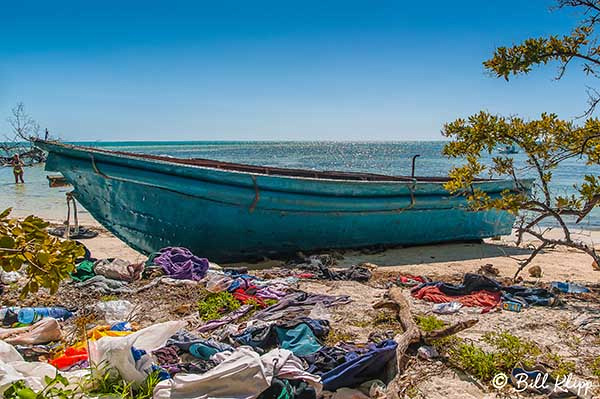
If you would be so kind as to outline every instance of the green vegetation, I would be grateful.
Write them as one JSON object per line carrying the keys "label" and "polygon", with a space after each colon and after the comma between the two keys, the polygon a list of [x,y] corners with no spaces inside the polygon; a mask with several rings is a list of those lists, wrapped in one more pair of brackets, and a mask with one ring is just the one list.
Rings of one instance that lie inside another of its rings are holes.
{"label": "green vegetation", "polygon": [[[554,195],[550,190],[554,171],[567,159],[580,158],[589,165],[600,165],[600,119],[589,119],[582,125],[576,125],[572,122],[560,120],[555,114],[542,114],[540,119],[528,121],[517,117],[503,117],[482,111],[466,119],[459,119],[444,126],[443,134],[453,140],[444,147],[444,154],[450,157],[466,159],[466,163],[450,171],[450,180],[445,186],[450,192],[465,195],[473,209],[500,209],[515,213],[524,210],[516,226],[519,244],[525,234],[530,234],[540,241],[530,257],[521,263],[515,278],[540,251],[549,246],[562,245],[583,251],[596,261],[600,260],[594,248],[579,240],[573,240],[564,216],[576,217],[579,222],[600,202],[600,178],[589,173],[575,188],[578,194],[567,196]],[[503,191],[499,196],[492,197],[472,184],[478,176],[513,180],[512,189]],[[481,161],[485,154],[492,154],[498,147],[517,145],[526,156],[524,165],[516,165],[512,157],[506,155],[493,157],[490,166]],[[539,228],[539,223],[550,219],[562,227],[562,237],[558,239],[546,237],[545,230]],[[535,175],[536,180],[530,183],[520,180],[517,176],[531,173]]]}
{"label": "green vegetation", "polygon": [[[590,118],[578,124],[560,119],[555,114],[543,113],[539,119],[529,121],[515,116],[505,117],[482,111],[469,117],[445,124],[443,134],[453,140],[443,149],[446,156],[467,160],[465,164],[452,170],[446,188],[453,193],[465,195],[474,209],[500,209],[515,213],[523,211],[517,224],[517,243],[520,244],[525,234],[530,234],[540,241],[529,258],[521,261],[514,278],[547,246],[564,245],[587,253],[599,264],[600,259],[593,247],[572,238],[564,217],[573,217],[579,224],[600,202],[600,177],[589,172],[575,188],[577,194],[566,196],[556,195],[549,190],[555,170],[565,161],[576,159],[591,166],[600,164],[600,121],[596,118]],[[555,61],[560,63],[559,80],[569,65],[579,62],[585,74],[591,77],[600,77],[600,50],[594,28],[600,21],[600,7],[596,1],[578,0],[558,0],[558,8],[573,8],[581,12],[584,18],[570,35],[532,38],[514,46],[497,48],[492,58],[484,62],[484,66],[498,77],[502,77],[508,80],[510,76],[529,73],[533,66]],[[513,179],[513,187],[493,199],[472,184],[477,176]],[[511,156],[494,156],[491,165],[481,161],[483,156],[503,147],[515,147],[526,156],[525,165],[516,165]],[[550,238],[539,224],[549,220],[559,225],[563,233],[561,238]],[[590,107],[586,113],[589,117],[600,102],[600,92],[590,89],[589,93]],[[536,178],[532,185],[517,178],[532,175]]]}
{"label": "green vegetation", "polygon": [[115,376],[110,370],[105,372],[99,377],[92,377],[90,383],[94,388],[90,390],[89,395],[92,396],[103,397],[110,396],[128,399],[151,399],[153,396],[153,392],[156,385],[160,382],[159,373],[158,371],[153,371],[140,386],[135,388],[133,383],[127,383],[124,381],[117,375]]}
{"label": "green vegetation", "polygon": [[200,318],[205,321],[217,319],[227,313],[231,312],[240,308],[240,302],[234,298],[232,294],[226,291],[215,293],[206,291],[206,295],[198,302],[198,309]]}
{"label": "green vegetation", "polygon": [[460,342],[456,344],[448,350],[450,363],[469,373],[482,381],[490,381],[497,373],[502,372],[509,374],[514,367],[520,364],[526,367],[534,367],[536,358],[541,354],[540,348],[531,341],[514,336],[507,331],[496,333],[488,333],[483,336],[483,341],[490,346],[493,350],[487,351],[471,343]]}
{"label": "green vegetation", "polygon": [[353,333],[336,329],[331,329],[331,330],[325,339],[324,345],[329,346],[334,346],[341,342],[351,342],[357,337]]}
{"label": "green vegetation", "polygon": [[82,383],[74,387],[69,385],[69,381],[62,375],[58,374],[53,378],[45,377],[45,382],[46,386],[42,391],[36,392],[26,386],[24,381],[17,381],[11,384],[3,394],[3,398],[8,399],[74,399],[80,397],[82,392],[88,397],[94,397],[103,398],[110,397],[128,399],[152,399],[154,388],[160,382],[159,371],[152,372],[140,386],[135,388],[133,383],[126,383],[117,375],[107,370],[98,377],[92,376],[85,378]]}
{"label": "green vegetation", "polygon": [[537,356],[541,354],[540,348],[532,341],[515,336],[506,331],[503,331],[498,333],[494,332],[484,334],[482,338],[484,342],[495,348],[494,352],[497,357],[496,361],[501,370],[506,371],[512,370],[519,362],[526,367],[533,367]]}
{"label": "green vegetation", "polygon": [[[484,67],[493,74],[508,81],[511,75],[515,76],[531,72],[534,66],[543,65],[553,62],[558,62],[560,66],[557,80],[561,79],[570,65],[578,65],[588,78],[599,78],[600,56],[600,48],[595,28],[600,22],[600,4],[594,0],[557,0],[555,9],[573,9],[575,13],[583,17],[573,29],[569,35],[551,35],[546,37],[528,38],[521,43],[508,47],[500,47],[496,49],[492,58],[484,62]],[[590,88],[588,91],[589,107],[585,115],[591,114],[599,102],[599,92]]]}
{"label": "green vegetation", "polygon": [[[34,216],[29,216],[22,220],[8,218],[11,210],[10,208],[0,213],[0,267],[5,271],[23,271],[27,278],[21,290],[21,297],[25,297],[30,293],[36,293],[40,287],[49,289],[52,295],[56,292],[61,281],[69,276],[75,267],[75,260],[84,255],[84,249],[75,242],[70,240],[63,241],[48,234],[46,230],[49,224],[41,219]],[[24,270],[20,270],[24,266]]]}
{"label": "green vegetation", "polygon": [[46,376],[44,381],[46,385],[44,389],[37,393],[25,385],[24,381],[17,381],[11,384],[4,392],[3,397],[6,399],[71,399],[75,398],[75,394],[74,390],[66,388],[69,384],[68,380],[59,374],[58,374],[53,378]]}
{"label": "green vegetation", "polygon": [[[423,332],[427,333],[447,327],[448,324],[434,315],[417,315],[415,318],[415,322]],[[450,336],[443,338],[431,341],[431,344],[441,354],[448,354],[451,349],[454,348],[463,342],[463,340],[455,336]]]}
{"label": "green vegetation", "polygon": [[381,325],[392,325],[394,326],[399,324],[396,315],[392,312],[388,310],[380,310],[375,316],[372,322],[374,326]]}
{"label": "green vegetation", "polygon": [[590,366],[590,372],[591,370],[593,376],[597,377],[600,382],[600,357],[596,357],[591,363]]}
{"label": "green vegetation", "polygon": [[482,381],[489,381],[500,371],[496,364],[494,353],[489,353],[471,343],[460,343],[454,348],[450,349],[450,363],[457,366]]}
{"label": "green vegetation", "polygon": [[552,371],[550,373],[551,376],[556,379],[561,379],[570,374],[575,372],[575,362],[571,361],[564,360],[560,355],[551,353],[546,353],[544,356],[546,362],[552,367]]}
{"label": "green vegetation", "polygon": [[443,321],[435,316],[431,315],[418,315],[414,317],[416,323],[422,331],[428,333],[446,327],[447,324]]}

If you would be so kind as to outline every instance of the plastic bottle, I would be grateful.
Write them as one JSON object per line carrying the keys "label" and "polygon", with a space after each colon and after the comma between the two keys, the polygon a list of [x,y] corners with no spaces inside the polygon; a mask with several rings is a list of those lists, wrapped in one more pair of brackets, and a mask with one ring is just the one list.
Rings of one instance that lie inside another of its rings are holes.
{"label": "plastic bottle", "polygon": [[50,317],[54,318],[58,320],[65,320],[72,316],[73,314],[64,308],[58,307],[47,307],[43,308],[23,308],[19,311],[18,315],[18,319],[19,323],[26,324],[33,324],[38,321],[45,317]]}

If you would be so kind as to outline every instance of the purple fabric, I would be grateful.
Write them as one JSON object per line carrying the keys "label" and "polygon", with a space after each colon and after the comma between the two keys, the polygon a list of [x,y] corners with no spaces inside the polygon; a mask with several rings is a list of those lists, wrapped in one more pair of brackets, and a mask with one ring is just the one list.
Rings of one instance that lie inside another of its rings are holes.
{"label": "purple fabric", "polygon": [[261,288],[257,290],[256,296],[262,299],[272,299],[279,300],[288,294],[285,291],[276,289],[276,288],[271,287],[267,286]]}
{"label": "purple fabric", "polygon": [[200,280],[204,278],[209,267],[209,261],[205,258],[199,258],[186,248],[176,247],[168,247],[160,250],[158,255],[151,261],[155,264],[161,266],[164,272],[170,277],[175,279]]}

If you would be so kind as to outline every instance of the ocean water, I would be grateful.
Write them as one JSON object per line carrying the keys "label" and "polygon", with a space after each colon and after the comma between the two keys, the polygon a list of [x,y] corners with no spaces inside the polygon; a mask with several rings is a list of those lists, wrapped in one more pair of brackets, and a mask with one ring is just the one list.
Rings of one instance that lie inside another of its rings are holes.
{"label": "ocean water", "polygon": [[[205,142],[88,142],[76,144],[101,147],[106,149],[186,158],[205,158],[233,162],[270,166],[323,170],[358,171],[394,175],[410,175],[412,157],[418,154],[415,173],[419,176],[445,176],[452,166],[460,164],[460,160],[447,159],[442,154],[442,149],[445,143],[441,141],[364,142]],[[15,185],[11,168],[0,168],[0,208],[13,207],[15,215],[22,216],[33,213],[46,218],[60,220],[66,218],[66,206],[65,195],[71,188],[50,188],[42,165],[25,168],[26,185]],[[574,185],[581,182],[581,177],[586,173],[594,173],[600,175],[600,168],[586,166],[581,160],[573,159],[568,161],[555,171],[551,188],[554,194],[564,195],[574,192]],[[580,226],[586,229],[600,229],[600,212],[597,208]],[[513,154],[516,163],[522,165],[525,158],[524,154]],[[89,220],[90,216],[82,209],[79,214],[83,221]],[[531,176],[531,172],[523,171],[523,177]],[[491,161],[491,156],[485,160]]]}

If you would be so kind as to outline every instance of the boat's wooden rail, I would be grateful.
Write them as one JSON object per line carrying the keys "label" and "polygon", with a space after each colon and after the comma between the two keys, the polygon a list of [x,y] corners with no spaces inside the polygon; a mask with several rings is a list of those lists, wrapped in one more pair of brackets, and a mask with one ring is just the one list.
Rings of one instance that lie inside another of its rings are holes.
{"label": "boat's wooden rail", "polygon": [[[269,175],[323,179],[369,181],[380,181],[429,182],[440,183],[449,181],[449,177],[415,176],[414,178],[409,176],[393,176],[380,174],[357,172],[331,171],[321,171],[301,169],[286,168],[262,166],[234,163],[207,159],[195,158],[188,159],[155,155],[135,153],[120,151],[113,151],[96,147],[90,147],[72,146],[61,143],[51,143],[67,147],[86,149],[87,151],[145,159],[184,165],[198,166],[233,171]],[[486,181],[486,179],[475,179],[478,181]]]}

